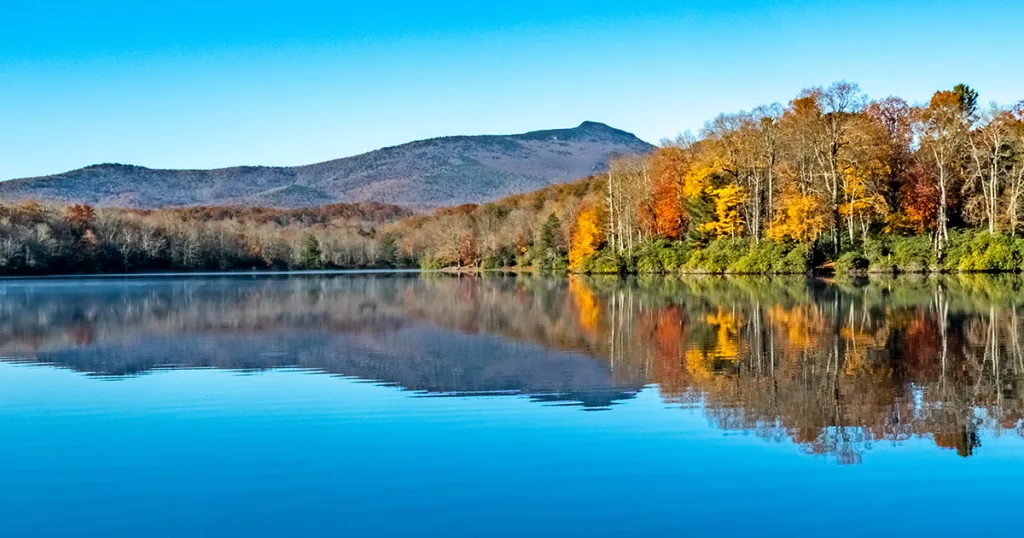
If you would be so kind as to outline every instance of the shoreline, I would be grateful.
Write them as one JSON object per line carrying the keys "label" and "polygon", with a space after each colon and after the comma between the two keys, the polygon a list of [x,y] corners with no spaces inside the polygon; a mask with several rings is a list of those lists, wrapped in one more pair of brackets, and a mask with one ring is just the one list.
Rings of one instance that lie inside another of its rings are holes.
{"label": "shoreline", "polygon": [[1013,275],[1022,274],[1023,270],[1002,270],[972,271],[950,270],[902,271],[873,271],[869,270],[840,272],[832,270],[811,270],[803,272],[717,272],[693,270],[654,272],[625,272],[621,273],[577,272],[544,273],[532,267],[521,268],[513,267],[490,269],[463,267],[450,267],[439,269],[348,269],[281,271],[264,270],[250,271],[155,272],[123,273],[96,273],[0,276],[0,283],[34,280],[94,280],[183,278],[228,277],[241,278],[252,277],[332,276],[359,275],[420,275],[435,274],[458,275],[527,275],[557,277],[585,276],[618,277],[656,276],[663,277],[684,276],[743,277],[772,277],[776,276],[818,278],[855,277],[878,277],[968,275],[988,274],[995,275]]}

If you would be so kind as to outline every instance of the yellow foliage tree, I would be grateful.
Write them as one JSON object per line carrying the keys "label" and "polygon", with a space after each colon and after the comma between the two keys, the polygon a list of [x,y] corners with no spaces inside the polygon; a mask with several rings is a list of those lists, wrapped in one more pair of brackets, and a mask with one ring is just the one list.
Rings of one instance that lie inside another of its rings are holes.
{"label": "yellow foliage tree", "polygon": [[740,211],[741,205],[745,201],[746,193],[744,188],[732,183],[717,188],[709,187],[706,192],[713,198],[715,209],[715,220],[705,223],[703,229],[720,237],[733,237],[742,232],[744,223]]}
{"label": "yellow foliage tree", "polygon": [[779,200],[777,214],[767,234],[770,239],[780,241],[787,237],[800,242],[809,242],[817,238],[826,227],[829,213],[826,207],[814,196],[804,194],[796,190],[786,190]]}
{"label": "yellow foliage tree", "polygon": [[851,222],[851,228],[853,219],[859,218],[872,223],[877,220],[884,220],[888,213],[888,208],[884,197],[870,188],[872,177],[885,176],[881,173],[871,170],[862,170],[851,167],[844,172],[845,177],[844,190],[845,201],[839,208],[840,215]]}
{"label": "yellow foliage tree", "polygon": [[583,210],[578,215],[575,229],[572,238],[572,243],[569,254],[570,269],[578,270],[586,258],[597,251],[603,241],[603,231],[595,208],[591,207]]}
{"label": "yellow foliage tree", "polygon": [[692,199],[701,197],[710,187],[710,182],[712,177],[721,171],[720,163],[716,160],[703,160],[696,163],[687,170],[683,177],[682,194],[685,198]]}
{"label": "yellow foliage tree", "polygon": [[599,318],[601,310],[600,306],[594,293],[575,276],[571,276],[569,282],[569,292],[578,310],[580,323],[581,328],[591,335],[597,334]]}

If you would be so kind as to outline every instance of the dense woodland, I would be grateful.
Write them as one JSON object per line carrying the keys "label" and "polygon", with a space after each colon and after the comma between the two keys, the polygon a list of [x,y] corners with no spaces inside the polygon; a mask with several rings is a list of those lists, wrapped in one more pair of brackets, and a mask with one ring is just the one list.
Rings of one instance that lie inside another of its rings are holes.
{"label": "dense woodland", "polygon": [[340,204],[308,209],[283,210],[231,207],[173,209],[151,211],[95,208],[85,205],[62,206],[44,205],[30,201],[11,205],[0,205],[0,274],[16,275],[176,271],[205,271],[319,269],[327,267],[369,267],[394,265],[397,254],[384,252],[388,241],[375,233],[376,225],[410,216],[411,212],[400,207],[377,204]]}
{"label": "dense woodland", "polygon": [[913,105],[895,96],[872,101],[853,83],[841,82],[805,90],[786,105],[774,104],[714,118],[697,135],[685,134],[646,155],[621,157],[611,162],[607,173],[486,204],[440,209],[428,215],[414,215],[394,206],[362,204],[287,211],[229,208],[173,209],[147,212],[48,206],[32,203],[0,206],[0,274],[20,274],[219,269],[295,269],[397,267],[498,269],[505,268],[594,273],[669,272],[798,273],[813,269],[845,271],[1016,271],[1024,267],[1024,238],[1020,237],[1024,191],[1024,103],[982,105],[977,92],[965,84],[935,93],[927,103]]}

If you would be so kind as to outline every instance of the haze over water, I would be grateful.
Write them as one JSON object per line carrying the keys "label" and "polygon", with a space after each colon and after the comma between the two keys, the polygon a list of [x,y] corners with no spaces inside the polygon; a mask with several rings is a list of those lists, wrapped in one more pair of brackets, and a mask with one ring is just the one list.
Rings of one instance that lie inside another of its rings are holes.
{"label": "haze over water", "polygon": [[1016,276],[967,276],[833,281],[796,278],[547,278],[377,274],[275,277],[196,277],[1,281],[0,299],[0,536],[336,536],[602,536],[651,533],[782,536],[813,526],[838,536],[1016,533],[1024,481],[1024,280]]}

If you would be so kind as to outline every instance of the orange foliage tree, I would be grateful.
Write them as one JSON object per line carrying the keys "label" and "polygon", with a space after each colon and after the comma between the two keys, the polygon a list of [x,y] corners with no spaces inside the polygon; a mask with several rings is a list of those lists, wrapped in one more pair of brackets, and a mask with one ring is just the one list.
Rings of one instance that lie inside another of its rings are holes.
{"label": "orange foliage tree", "polygon": [[682,202],[683,196],[683,183],[689,164],[686,153],[683,149],[676,147],[662,147],[653,153],[651,159],[654,182],[652,188],[653,228],[659,236],[669,239],[678,239],[681,235],[684,217]]}

